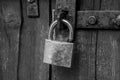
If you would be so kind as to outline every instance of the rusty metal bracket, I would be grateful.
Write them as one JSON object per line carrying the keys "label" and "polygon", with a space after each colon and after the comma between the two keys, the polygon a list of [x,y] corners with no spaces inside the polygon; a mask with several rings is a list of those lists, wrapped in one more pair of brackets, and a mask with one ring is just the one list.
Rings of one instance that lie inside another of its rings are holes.
{"label": "rusty metal bracket", "polygon": [[85,28],[90,29],[120,29],[120,11],[78,11],[77,14],[77,28],[84,28],[87,29]]}
{"label": "rusty metal bracket", "polygon": [[27,0],[27,16],[30,17],[38,17],[39,15],[38,2],[37,0]]}
{"label": "rusty metal bracket", "polygon": [[56,14],[55,18],[57,18],[57,16],[61,11],[61,10],[67,14],[66,17],[63,17],[70,22],[72,25],[74,30],[75,24],[75,15],[76,11],[75,8],[76,10],[75,4],[76,6],[76,0],[56,0],[56,11],[55,16]]}
{"label": "rusty metal bracket", "polygon": [[[73,29],[74,32],[75,27],[75,21],[76,7],[75,8],[76,4],[76,0],[56,0],[56,6],[55,10],[53,14],[54,14],[52,17],[53,20],[58,20],[58,16],[61,12],[61,11],[65,13],[65,15],[61,16],[63,20],[64,19],[66,20],[72,25]],[[67,35],[68,33],[68,29],[64,23],[62,24],[60,24],[60,27],[58,26],[55,30],[55,34],[53,35],[56,35],[55,39],[61,41],[68,41],[68,37],[65,37],[69,35]],[[59,25],[59,22],[58,24]]]}

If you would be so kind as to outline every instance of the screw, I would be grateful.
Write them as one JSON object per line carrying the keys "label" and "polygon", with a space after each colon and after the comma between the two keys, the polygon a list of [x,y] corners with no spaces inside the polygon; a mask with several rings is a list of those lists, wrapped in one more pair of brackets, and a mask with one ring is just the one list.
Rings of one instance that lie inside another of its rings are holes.
{"label": "screw", "polygon": [[94,16],[90,16],[88,19],[88,23],[92,25],[94,25],[97,21],[96,17]]}

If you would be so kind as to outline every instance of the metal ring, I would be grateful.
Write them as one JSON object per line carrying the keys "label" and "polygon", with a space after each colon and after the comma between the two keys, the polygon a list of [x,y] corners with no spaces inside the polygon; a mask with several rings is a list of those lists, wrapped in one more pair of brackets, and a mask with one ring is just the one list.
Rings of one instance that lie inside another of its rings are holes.
{"label": "metal ring", "polygon": [[[69,41],[72,41],[73,39],[73,30],[72,26],[67,20],[63,19],[61,20],[68,26],[69,30]],[[52,40],[51,37],[53,29],[54,31],[55,25],[57,25],[58,21],[59,20],[56,20],[50,25],[49,36],[48,34],[48,39]]]}

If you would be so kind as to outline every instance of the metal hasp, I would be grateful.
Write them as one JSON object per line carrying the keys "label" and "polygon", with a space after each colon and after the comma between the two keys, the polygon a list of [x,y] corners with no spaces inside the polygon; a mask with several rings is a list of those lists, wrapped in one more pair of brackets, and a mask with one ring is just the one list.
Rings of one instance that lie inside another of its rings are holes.
{"label": "metal hasp", "polygon": [[39,15],[38,2],[37,0],[27,0],[27,16],[30,17],[38,17]]}
{"label": "metal hasp", "polygon": [[75,26],[75,16],[76,12],[75,14],[76,10],[75,6],[76,4],[76,0],[56,0],[56,14],[55,18],[57,18],[57,16],[60,12],[60,10],[68,11],[68,13],[66,17],[64,18],[70,22],[74,30]]}
{"label": "metal hasp", "polygon": [[78,13],[77,22],[77,28],[82,28],[85,29],[83,28],[88,29],[120,29],[120,11],[78,11],[77,15]]}

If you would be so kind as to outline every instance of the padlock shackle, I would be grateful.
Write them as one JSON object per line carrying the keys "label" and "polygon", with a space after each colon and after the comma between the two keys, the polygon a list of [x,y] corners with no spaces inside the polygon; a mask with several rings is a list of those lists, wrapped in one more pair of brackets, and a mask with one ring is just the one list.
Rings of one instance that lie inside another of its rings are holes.
{"label": "padlock shackle", "polygon": [[[63,19],[62,18],[62,22],[64,22],[67,26],[69,29],[69,41],[72,41],[73,39],[73,30],[72,26],[67,20]],[[50,25],[49,36],[48,34],[48,39],[52,40],[51,35],[52,35],[52,31],[53,31],[58,22],[58,20],[56,20]]]}

